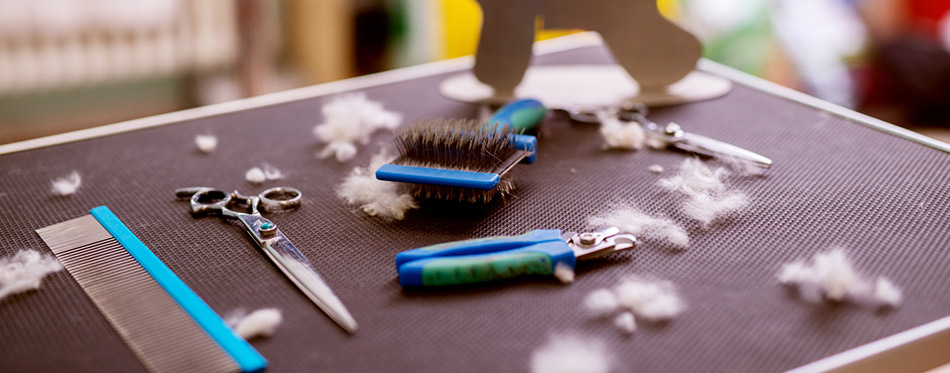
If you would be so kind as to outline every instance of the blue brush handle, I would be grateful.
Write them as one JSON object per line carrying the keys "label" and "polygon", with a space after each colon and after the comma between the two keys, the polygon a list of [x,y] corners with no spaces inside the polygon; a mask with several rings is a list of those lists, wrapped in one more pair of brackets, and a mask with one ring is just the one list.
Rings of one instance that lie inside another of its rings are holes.
{"label": "blue brush handle", "polygon": [[521,163],[530,164],[535,162],[537,157],[537,140],[535,136],[527,135],[511,135],[511,142],[513,147],[519,150],[522,150],[529,154],[529,155],[522,159]]}
{"label": "blue brush handle", "polygon": [[500,175],[493,173],[488,173],[409,166],[389,164],[385,164],[376,170],[375,177],[379,180],[423,184],[429,184],[485,190],[490,190],[496,187],[501,179]]}
{"label": "blue brush handle", "polygon": [[537,141],[535,136],[523,135],[523,133],[533,129],[543,120],[547,113],[547,109],[540,101],[532,99],[520,99],[511,102],[502,107],[492,115],[482,128],[495,129],[509,128],[509,132],[512,133],[512,144],[516,149],[526,151],[529,155],[521,163],[531,164],[537,159]]}
{"label": "blue brush handle", "polygon": [[406,286],[432,286],[453,285],[502,279],[531,274],[551,275],[555,265],[560,262],[573,268],[576,259],[569,245],[562,239],[560,230],[535,230],[526,234],[515,236],[502,236],[451,242],[414,249],[397,254],[396,263],[401,285]]}
{"label": "blue brush handle", "polygon": [[492,129],[509,127],[510,132],[516,134],[523,133],[535,128],[543,119],[546,115],[547,109],[540,101],[532,99],[518,99],[507,104],[494,113],[492,117],[485,123],[485,126]]}

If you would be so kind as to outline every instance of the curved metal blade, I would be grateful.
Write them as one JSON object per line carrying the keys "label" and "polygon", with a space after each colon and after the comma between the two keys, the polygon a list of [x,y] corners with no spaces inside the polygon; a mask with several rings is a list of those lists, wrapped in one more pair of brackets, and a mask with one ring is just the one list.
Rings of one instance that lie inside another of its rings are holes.
{"label": "curved metal blade", "polygon": [[592,232],[586,232],[574,235],[569,241],[570,246],[578,260],[586,260],[600,257],[614,252],[628,249],[635,246],[636,242],[636,237],[630,234],[621,234],[619,228],[611,226],[606,226],[598,229]]}
{"label": "curved metal blade", "polygon": [[715,157],[730,157],[752,161],[757,165],[766,168],[770,167],[772,163],[771,159],[745,149],[724,142],[700,135],[689,133],[685,133],[681,139],[670,146],[672,146],[687,151]]}
{"label": "curved metal blade", "polygon": [[[252,236],[266,255],[285,275],[302,292],[316,305],[334,321],[345,330],[351,333],[355,332],[358,327],[357,322],[340,300],[297,248],[271,221],[257,215],[240,214],[239,218],[244,224],[248,233]],[[271,234],[267,237],[262,236],[262,228],[265,223],[270,223]]]}

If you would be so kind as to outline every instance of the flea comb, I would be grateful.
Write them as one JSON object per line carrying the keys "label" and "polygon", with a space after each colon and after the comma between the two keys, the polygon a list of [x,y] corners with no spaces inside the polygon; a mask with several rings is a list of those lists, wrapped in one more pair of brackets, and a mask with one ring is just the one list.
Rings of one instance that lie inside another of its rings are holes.
{"label": "flea comb", "polygon": [[536,160],[537,139],[523,133],[537,126],[546,114],[546,108],[536,100],[524,99],[515,101],[501,108],[486,122],[461,119],[443,119],[425,120],[411,124],[395,133],[394,142],[401,155],[389,164],[384,165],[376,171],[376,179],[407,183],[410,195],[425,199],[457,200],[471,202],[488,202],[497,195],[509,194],[514,188],[511,171],[517,163],[532,163]]}
{"label": "flea comb", "polygon": [[213,372],[256,371],[266,368],[266,360],[243,339],[236,335],[211,308],[189,288],[162,262],[104,205],[91,210],[91,214],[40,229],[36,231],[75,280],[91,299],[147,369],[154,372],[175,372],[192,371]]}

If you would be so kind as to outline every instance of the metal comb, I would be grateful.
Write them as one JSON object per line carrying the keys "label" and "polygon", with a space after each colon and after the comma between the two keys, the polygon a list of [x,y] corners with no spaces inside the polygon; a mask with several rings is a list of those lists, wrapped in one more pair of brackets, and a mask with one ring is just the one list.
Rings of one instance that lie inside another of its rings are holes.
{"label": "metal comb", "polygon": [[216,314],[136,238],[105,206],[92,209],[92,214],[36,230],[45,243],[148,370],[158,372],[204,371],[208,372],[261,370],[266,366],[266,361],[245,341],[233,333]]}

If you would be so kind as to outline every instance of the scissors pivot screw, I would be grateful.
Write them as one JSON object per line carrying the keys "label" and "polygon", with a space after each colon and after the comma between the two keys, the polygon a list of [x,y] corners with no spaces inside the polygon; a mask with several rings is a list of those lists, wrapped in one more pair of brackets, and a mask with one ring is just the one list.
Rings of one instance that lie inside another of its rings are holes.
{"label": "scissors pivot screw", "polygon": [[597,238],[598,237],[594,234],[590,232],[584,232],[586,233],[581,233],[579,236],[580,243],[584,245],[591,245],[595,243]]}
{"label": "scissors pivot screw", "polygon": [[271,237],[275,235],[276,231],[276,226],[274,223],[270,222],[265,222],[261,224],[259,231],[262,237]]}
{"label": "scissors pivot screw", "polygon": [[681,127],[677,124],[671,122],[664,127],[664,134],[672,137],[677,138],[683,137],[684,133]]}
{"label": "scissors pivot screw", "polygon": [[579,233],[568,240],[577,259],[584,260],[596,258],[618,251],[626,250],[635,246],[636,242],[636,237],[629,234],[621,234],[620,230],[616,227],[609,226],[607,227],[602,227],[592,232]]}

